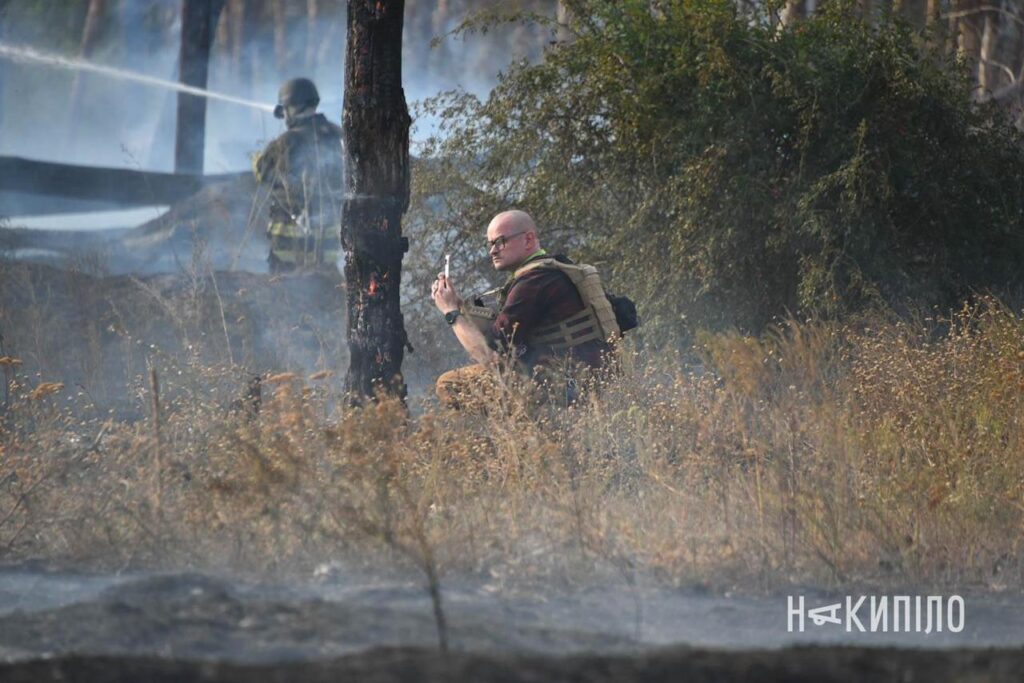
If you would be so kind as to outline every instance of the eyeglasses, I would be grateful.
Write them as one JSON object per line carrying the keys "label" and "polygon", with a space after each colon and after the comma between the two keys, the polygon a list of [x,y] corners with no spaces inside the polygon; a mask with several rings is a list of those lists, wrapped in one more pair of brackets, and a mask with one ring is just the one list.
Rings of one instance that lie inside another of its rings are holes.
{"label": "eyeglasses", "polygon": [[497,251],[501,251],[506,245],[508,241],[513,238],[528,233],[528,229],[508,235],[500,236],[487,242],[487,248],[488,252],[496,248]]}

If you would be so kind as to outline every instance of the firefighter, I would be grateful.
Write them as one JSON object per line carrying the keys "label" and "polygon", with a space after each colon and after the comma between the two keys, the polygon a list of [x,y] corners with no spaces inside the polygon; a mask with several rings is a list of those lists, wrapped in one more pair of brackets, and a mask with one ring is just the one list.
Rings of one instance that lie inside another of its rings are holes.
{"label": "firefighter", "polygon": [[344,184],[342,136],[341,128],[329,122],[323,114],[317,113],[319,94],[313,82],[305,77],[287,80],[281,87],[274,116],[285,121],[286,131],[271,142],[254,160],[255,177],[261,189],[269,195],[270,222],[267,233],[270,244],[268,260],[271,272],[284,272],[298,269],[335,268],[340,249],[340,218]]}

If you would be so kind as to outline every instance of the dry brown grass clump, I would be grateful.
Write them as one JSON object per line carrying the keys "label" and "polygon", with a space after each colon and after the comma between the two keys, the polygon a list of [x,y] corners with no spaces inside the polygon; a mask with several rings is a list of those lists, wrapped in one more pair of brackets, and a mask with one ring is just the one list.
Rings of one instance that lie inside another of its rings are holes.
{"label": "dry brown grass clump", "polygon": [[[385,400],[360,410],[342,410],[322,371],[310,376],[291,372],[265,376],[259,413],[201,378],[160,366],[158,383],[139,378],[139,402],[150,407],[145,419],[117,421],[76,411],[74,394],[15,377],[0,437],[0,551],[7,560],[31,557],[100,565],[221,567],[276,572],[304,571],[332,558],[371,563],[403,559],[429,572],[460,571],[501,582],[562,581],[612,570],[630,579],[642,571],[676,584],[770,589],[784,584],[1020,587],[1024,506],[1021,413],[1024,378],[1024,323],[995,301],[981,300],[946,321],[892,322],[881,317],[849,326],[789,321],[758,340],[729,333],[701,339],[702,366],[670,356],[624,358],[622,375],[594,392],[590,401],[567,410],[538,409],[511,388],[485,415],[447,412],[431,406],[414,419],[397,403]],[[155,386],[167,398],[149,402]]]}

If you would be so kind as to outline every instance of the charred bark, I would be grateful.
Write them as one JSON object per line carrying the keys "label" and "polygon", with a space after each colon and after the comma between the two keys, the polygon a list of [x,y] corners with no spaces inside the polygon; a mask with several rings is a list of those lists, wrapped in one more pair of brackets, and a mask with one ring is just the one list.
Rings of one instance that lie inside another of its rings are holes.
{"label": "charred bark", "polygon": [[348,0],[347,35],[343,123],[348,179],[341,235],[345,255],[350,361],[346,384],[351,399],[355,404],[381,390],[405,398],[406,388],[400,371],[407,340],[399,299],[402,258],[409,244],[401,232],[401,219],[409,204],[409,133],[410,119],[402,87],[401,62],[404,0]]}
{"label": "charred bark", "polygon": [[[205,89],[207,85],[210,49],[215,35],[217,20],[223,5],[223,0],[183,0],[181,45],[179,54],[180,82],[187,85]],[[204,161],[206,102],[204,97],[179,92],[177,100],[177,116],[175,146],[175,171],[179,173],[202,173]]]}

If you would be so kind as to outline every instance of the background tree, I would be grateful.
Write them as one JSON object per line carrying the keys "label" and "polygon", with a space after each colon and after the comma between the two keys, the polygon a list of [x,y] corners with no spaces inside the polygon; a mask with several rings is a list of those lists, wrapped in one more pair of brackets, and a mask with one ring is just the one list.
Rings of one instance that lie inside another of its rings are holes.
{"label": "background tree", "polygon": [[867,22],[856,3],[832,3],[780,31],[765,14],[756,22],[730,2],[580,0],[571,4],[573,40],[551,47],[542,64],[516,64],[485,101],[457,92],[434,100],[430,108],[445,120],[447,137],[436,138],[416,179],[416,204],[409,220],[431,236],[424,244],[477,254],[482,278],[487,266],[475,242],[489,214],[515,204],[534,212],[555,246],[603,266],[613,286],[638,296],[650,336],[688,334],[696,325],[758,330],[780,315],[842,316],[879,303],[906,311],[908,306],[951,305],[974,288],[1009,288],[1020,282],[1019,262],[1024,256],[1024,206],[1016,189],[1024,179],[1021,139],[997,108],[971,105],[971,83],[953,61],[893,14]]}
{"label": "background tree", "polygon": [[[101,34],[106,5],[106,0],[89,0],[84,20],[78,52],[78,58],[89,59],[95,50]],[[76,72],[70,91],[68,107],[68,119],[69,143],[72,147],[75,142],[74,129],[74,123],[77,119],[81,104],[83,81],[86,76],[80,72]]]}
{"label": "background tree", "polygon": [[[223,0],[183,0],[181,15],[181,32],[179,64],[181,83],[202,89],[206,89],[209,70],[210,51],[223,5]],[[204,163],[206,116],[206,98],[178,92],[175,146],[175,172],[202,174]]]}

